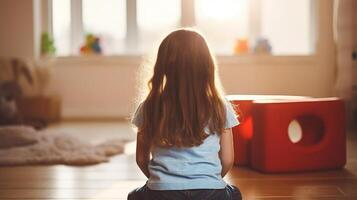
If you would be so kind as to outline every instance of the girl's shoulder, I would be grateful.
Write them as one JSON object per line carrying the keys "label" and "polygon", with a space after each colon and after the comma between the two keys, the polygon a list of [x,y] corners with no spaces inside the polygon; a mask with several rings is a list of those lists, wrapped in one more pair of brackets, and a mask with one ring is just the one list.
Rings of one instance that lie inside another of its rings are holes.
{"label": "girl's shoulder", "polygon": [[235,126],[239,125],[238,117],[235,110],[230,102],[230,101],[225,98],[224,97],[224,102],[226,109],[226,123],[225,127],[226,129],[231,128]]}
{"label": "girl's shoulder", "polygon": [[135,126],[139,128],[142,125],[143,121],[143,117],[142,115],[143,111],[143,107],[144,103],[142,101],[136,108],[135,112],[134,113],[131,118],[131,123],[135,125]]}

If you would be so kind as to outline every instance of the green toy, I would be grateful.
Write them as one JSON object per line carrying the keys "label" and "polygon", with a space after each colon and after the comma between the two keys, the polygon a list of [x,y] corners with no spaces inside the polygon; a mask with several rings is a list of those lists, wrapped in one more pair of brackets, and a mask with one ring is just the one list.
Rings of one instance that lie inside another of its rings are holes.
{"label": "green toy", "polygon": [[41,55],[54,55],[56,51],[56,49],[54,45],[54,41],[47,32],[43,32],[41,36]]}

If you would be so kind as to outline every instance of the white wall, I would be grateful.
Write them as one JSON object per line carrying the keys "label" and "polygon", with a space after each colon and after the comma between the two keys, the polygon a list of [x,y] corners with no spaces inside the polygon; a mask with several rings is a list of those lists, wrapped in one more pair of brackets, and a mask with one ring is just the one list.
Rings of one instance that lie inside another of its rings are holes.
{"label": "white wall", "polygon": [[[50,90],[53,93],[59,94],[63,99],[63,118],[89,118],[108,117],[112,118],[125,117],[129,116],[133,110],[137,95],[139,83],[138,78],[138,74],[140,62],[140,58],[135,59],[117,58],[90,57],[88,58],[67,58],[59,59],[54,69],[54,74]],[[221,80],[227,94],[273,94],[296,95],[305,95],[319,97],[330,96],[332,87],[334,80],[334,72],[333,57],[322,62],[319,62],[320,58],[314,56],[297,58],[293,57],[260,57],[244,56],[240,58],[219,58]],[[256,63],[250,63],[253,58]]]}
{"label": "white wall", "polygon": [[115,118],[128,116],[131,111],[136,93],[136,72],[139,62],[136,60],[123,64],[123,60],[119,58],[118,59],[98,58],[73,58],[57,60],[57,64],[54,68],[52,83],[49,89],[50,93],[58,94],[62,97],[63,103],[63,118],[89,118],[93,117],[97,118],[106,117]]}

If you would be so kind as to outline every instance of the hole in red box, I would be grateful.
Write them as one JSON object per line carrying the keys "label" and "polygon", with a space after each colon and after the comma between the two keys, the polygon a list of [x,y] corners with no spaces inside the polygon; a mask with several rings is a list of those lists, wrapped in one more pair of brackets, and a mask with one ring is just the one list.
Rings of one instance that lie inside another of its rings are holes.
{"label": "hole in red box", "polygon": [[288,130],[288,134],[289,138],[292,143],[301,145],[305,146],[312,145],[316,144],[321,141],[322,138],[324,133],[324,126],[323,121],[319,118],[315,116],[311,115],[304,115],[306,116],[301,116],[293,120],[289,123]]}
{"label": "hole in red box", "polygon": [[296,120],[294,120],[290,122],[288,128],[288,134],[289,138],[292,143],[296,143],[300,141],[302,138],[302,129],[298,121]]}

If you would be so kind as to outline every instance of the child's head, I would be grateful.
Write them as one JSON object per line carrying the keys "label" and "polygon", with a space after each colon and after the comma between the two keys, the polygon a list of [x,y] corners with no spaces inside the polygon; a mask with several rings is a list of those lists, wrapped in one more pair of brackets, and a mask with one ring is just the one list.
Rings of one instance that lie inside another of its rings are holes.
{"label": "child's head", "polygon": [[221,134],[225,123],[225,107],[223,102],[221,93],[216,85],[217,77],[215,77],[215,63],[209,49],[204,37],[194,30],[180,29],[169,34],[162,42],[159,47],[153,75],[149,82],[149,87],[150,91],[143,104],[143,124],[140,128],[147,139],[154,145],[166,147],[172,146],[181,147],[188,147],[200,145],[208,135],[204,132],[204,128],[208,127],[211,133]]}

